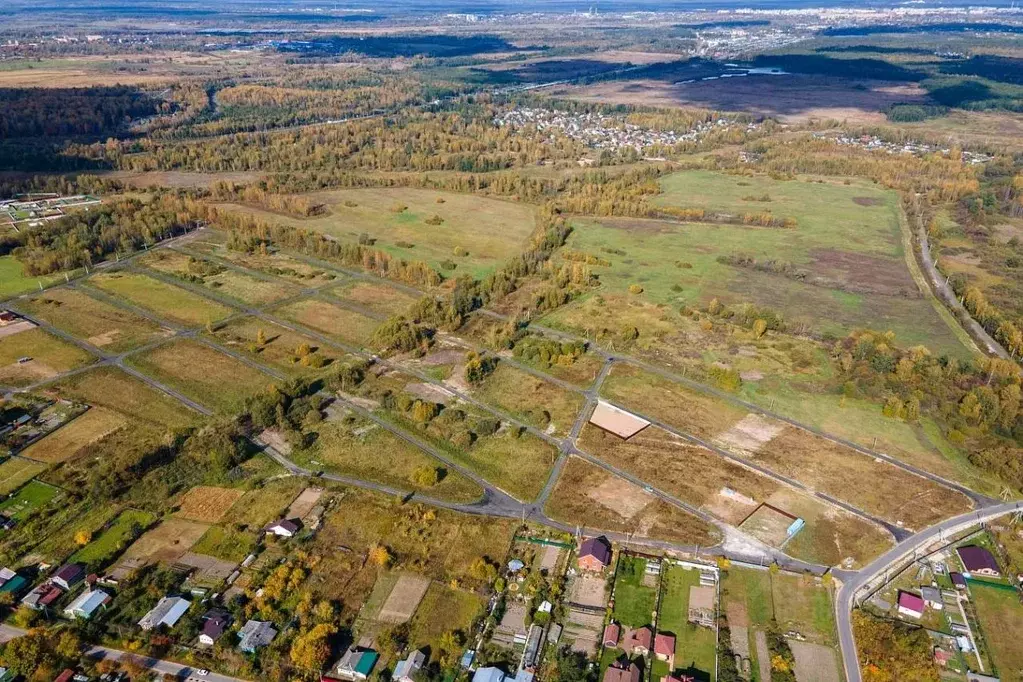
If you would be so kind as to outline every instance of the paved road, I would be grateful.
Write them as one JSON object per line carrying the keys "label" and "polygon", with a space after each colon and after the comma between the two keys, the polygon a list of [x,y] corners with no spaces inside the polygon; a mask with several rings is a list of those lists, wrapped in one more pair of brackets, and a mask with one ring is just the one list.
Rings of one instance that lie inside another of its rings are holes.
{"label": "paved road", "polygon": [[857,572],[835,572],[842,582],[835,604],[840,643],[847,682],[862,682],[854,635],[851,624],[851,613],[860,595],[884,580],[886,572],[894,566],[904,561],[913,561],[923,549],[934,542],[983,522],[1023,509],[1022,501],[1001,504],[948,519],[910,537]]}

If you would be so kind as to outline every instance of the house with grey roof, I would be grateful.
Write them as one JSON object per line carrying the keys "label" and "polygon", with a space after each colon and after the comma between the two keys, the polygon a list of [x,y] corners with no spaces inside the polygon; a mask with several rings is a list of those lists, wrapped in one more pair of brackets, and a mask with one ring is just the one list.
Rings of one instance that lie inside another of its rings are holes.
{"label": "house with grey roof", "polygon": [[139,627],[148,632],[162,625],[171,628],[175,625],[191,606],[191,602],[182,597],[163,597],[152,610],[147,613],[138,623]]}
{"label": "house with grey roof", "polygon": [[272,642],[278,633],[271,622],[264,621],[248,620],[238,633],[240,638],[239,645],[239,649],[246,653],[252,653]]}

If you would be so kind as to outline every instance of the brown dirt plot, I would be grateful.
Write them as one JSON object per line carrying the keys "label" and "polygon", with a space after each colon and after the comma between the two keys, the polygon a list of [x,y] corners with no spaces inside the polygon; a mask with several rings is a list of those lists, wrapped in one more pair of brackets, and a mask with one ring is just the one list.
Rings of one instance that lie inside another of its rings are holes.
{"label": "brown dirt plot", "polygon": [[407,622],[412,616],[425,595],[431,583],[430,579],[423,576],[403,574],[398,580],[377,616],[377,620],[387,623],[398,624]]}
{"label": "brown dirt plot", "polygon": [[203,486],[197,486],[185,493],[180,502],[180,508],[176,515],[180,518],[199,522],[212,523],[219,522],[224,516],[232,505],[244,494],[242,490]]}
{"label": "brown dirt plot", "polygon": [[142,559],[152,562],[176,563],[199,540],[209,527],[209,525],[176,518],[169,518],[144,534],[129,547],[124,556],[125,559]]}

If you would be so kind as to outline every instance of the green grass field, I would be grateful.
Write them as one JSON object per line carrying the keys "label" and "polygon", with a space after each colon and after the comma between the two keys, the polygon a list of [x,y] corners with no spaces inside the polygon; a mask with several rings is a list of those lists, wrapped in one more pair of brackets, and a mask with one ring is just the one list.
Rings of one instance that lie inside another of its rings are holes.
{"label": "green grass field", "polygon": [[[376,240],[374,246],[405,260],[422,260],[439,269],[446,260],[457,265],[452,274],[471,274],[478,277],[492,270],[503,261],[521,251],[534,227],[533,208],[527,205],[476,196],[409,188],[375,188],[332,191],[309,195],[314,201],[324,203],[330,211],[326,216],[303,219],[283,216],[258,209],[234,205],[221,207],[257,215],[261,219],[324,233],[340,240],[355,243],[362,234]],[[430,224],[435,215],[444,222]]]}
{"label": "green grass field", "polygon": [[193,553],[201,554],[227,561],[241,562],[252,551],[256,543],[255,537],[249,533],[241,532],[229,527],[215,525],[210,527],[190,549]]}
{"label": "green grass field", "polygon": [[[607,259],[611,266],[594,266],[604,296],[637,297],[657,304],[704,306],[714,297],[727,304],[748,302],[776,310],[792,325],[841,336],[859,327],[893,330],[902,345],[928,344],[934,351],[968,355],[967,350],[917,286],[909,270],[903,248],[897,195],[855,181],[849,185],[726,175],[707,171],[692,171],[672,175],[662,180],[662,193],[653,200],[654,205],[699,208],[732,215],[769,210],[777,217],[794,217],[799,225],[792,229],[718,225],[630,219],[580,220],[566,248]],[[802,275],[788,275],[720,263],[718,258],[749,254],[760,263],[787,263]],[[743,197],[771,196],[770,202],[744,201]],[[643,287],[642,294],[628,294],[631,285]]]}
{"label": "green grass field", "polygon": [[624,555],[619,558],[614,591],[614,607],[611,618],[629,628],[636,628],[651,625],[657,602],[657,588],[645,584],[646,559]]}
{"label": "green grass field", "polygon": [[[671,633],[676,636],[675,659],[675,667],[694,675],[699,679],[714,680],[716,654],[716,638],[714,629],[698,626],[688,622],[689,592],[691,587],[700,585],[699,571],[668,564],[662,577],[662,590],[658,626],[658,631]],[[666,663],[659,663],[666,668]]]}
{"label": "green grass field", "polygon": [[57,488],[38,481],[30,481],[10,497],[0,503],[0,514],[21,521],[28,517],[36,510],[54,499],[60,492]]}
{"label": "green grass field", "polygon": [[95,274],[88,283],[105,291],[151,311],[163,318],[188,326],[199,326],[216,322],[232,313],[231,309],[183,289],[141,274],[121,272]]}
{"label": "green grass field", "polygon": [[86,545],[73,554],[71,560],[89,564],[100,564],[110,559],[126,547],[133,538],[133,531],[142,531],[156,520],[156,516],[149,512],[138,510],[129,509],[120,513],[112,523],[104,529]]}
{"label": "green grass field", "polygon": [[15,386],[24,386],[49,379],[63,372],[81,367],[90,363],[97,359],[92,354],[53,335],[39,327],[0,338],[0,385]]}
{"label": "green grass field", "polygon": [[110,353],[121,353],[143,345],[166,335],[167,330],[147,319],[93,298],[79,290],[53,289],[30,299],[22,304],[25,312],[52,325],[57,328]]}
{"label": "green grass field", "polygon": [[[442,463],[368,420],[360,419],[351,424],[334,421],[319,424],[316,428],[318,438],[311,449],[296,452],[294,459],[311,468],[321,467],[329,471],[362,479],[375,481],[403,489],[415,490],[430,496],[464,502],[469,502],[479,499],[483,492],[479,486],[457,472],[446,468]],[[416,477],[423,470],[438,470],[444,473],[435,485],[425,484]]]}
{"label": "green grass field", "polygon": [[190,340],[180,340],[166,344],[144,354],[131,357],[129,363],[138,370],[180,391],[200,404],[226,414],[237,413],[242,409],[245,399],[269,387],[273,382],[272,378],[212,348]]}
{"label": "green grass field", "polygon": [[38,288],[40,281],[44,287],[55,281],[55,277],[51,276],[37,277],[26,275],[23,264],[13,256],[1,256],[0,261],[0,299],[12,297]]}
{"label": "green grass field", "polygon": [[410,645],[417,648],[428,647],[433,651],[440,651],[440,641],[444,633],[454,631],[468,634],[473,621],[484,605],[483,599],[476,594],[437,583],[432,583],[410,622]]}
{"label": "green grass field", "polygon": [[779,573],[771,577],[775,617],[784,632],[794,630],[818,643],[827,644],[835,644],[836,628],[832,596],[828,589],[812,576],[798,576],[785,573]]}
{"label": "green grass field", "polygon": [[1018,635],[1023,631],[1023,608],[1015,591],[992,586],[981,585],[974,581],[970,588],[970,595],[975,606],[989,654],[997,669],[997,673],[1004,682],[1020,682],[1023,678],[1023,642]]}

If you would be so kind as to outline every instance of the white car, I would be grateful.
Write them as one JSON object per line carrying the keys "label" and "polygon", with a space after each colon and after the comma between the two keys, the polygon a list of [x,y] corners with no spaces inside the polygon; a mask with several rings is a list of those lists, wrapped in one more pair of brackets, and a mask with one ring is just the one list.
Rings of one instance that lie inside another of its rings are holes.
{"label": "white car", "polygon": [[210,671],[207,669],[198,669],[195,674],[198,676],[203,677],[208,676]]}

